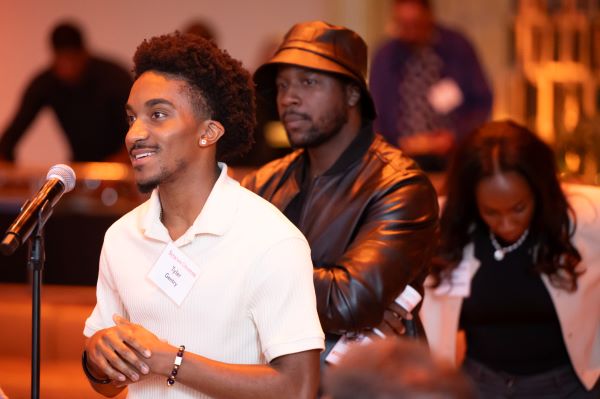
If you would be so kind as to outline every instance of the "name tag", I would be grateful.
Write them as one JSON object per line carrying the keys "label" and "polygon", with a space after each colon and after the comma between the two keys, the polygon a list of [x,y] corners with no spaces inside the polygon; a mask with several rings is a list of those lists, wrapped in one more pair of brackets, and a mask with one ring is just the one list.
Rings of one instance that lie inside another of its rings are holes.
{"label": "name tag", "polygon": [[199,271],[197,266],[191,259],[175,246],[170,242],[146,277],[152,282],[175,303],[180,306],[183,301],[190,291],[199,275]]}
{"label": "name tag", "polygon": [[463,260],[459,264],[456,269],[453,270],[450,276],[450,281],[444,279],[434,291],[435,295],[441,296],[462,297],[464,298],[469,297],[470,293],[471,275],[471,262],[467,260]]}
{"label": "name tag", "polygon": [[432,86],[430,88],[427,95],[428,100],[433,109],[440,114],[447,114],[460,106],[463,102],[463,95],[461,89],[455,81],[449,78],[444,78]]}

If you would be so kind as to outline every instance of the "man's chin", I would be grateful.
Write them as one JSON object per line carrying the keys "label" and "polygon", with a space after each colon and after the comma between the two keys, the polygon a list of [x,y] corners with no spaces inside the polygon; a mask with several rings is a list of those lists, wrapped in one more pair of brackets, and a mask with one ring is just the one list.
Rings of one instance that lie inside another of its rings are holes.
{"label": "man's chin", "polygon": [[290,137],[289,141],[292,148],[297,149],[302,148],[306,149],[318,147],[322,144],[327,141],[327,137],[301,136],[303,137],[298,137],[294,139]]}
{"label": "man's chin", "polygon": [[142,182],[139,181],[135,184],[137,184],[138,189],[141,193],[146,194],[151,192],[158,186],[158,182],[154,181]]}
{"label": "man's chin", "polygon": [[291,147],[296,149],[301,148],[310,147],[312,143],[316,140],[308,134],[304,132],[288,132],[288,139]]}

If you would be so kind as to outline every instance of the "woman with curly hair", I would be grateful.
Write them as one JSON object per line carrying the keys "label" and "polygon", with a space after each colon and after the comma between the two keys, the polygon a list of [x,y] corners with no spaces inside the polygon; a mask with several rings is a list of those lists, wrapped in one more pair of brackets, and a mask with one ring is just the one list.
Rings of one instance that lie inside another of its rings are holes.
{"label": "woman with curly hair", "polygon": [[150,199],[115,222],[106,233],[100,260],[96,305],[85,326],[86,343],[81,364],[94,389],[107,396],[113,397],[126,387],[130,399],[227,397],[244,398],[315,398],[318,386],[320,350],[324,348],[324,337],[317,315],[309,245],[303,235],[274,207],[265,200],[243,188],[227,174],[227,165],[219,161],[247,149],[250,144],[254,125],[254,91],[250,76],[241,63],[200,36],[174,34],[151,38],[139,46],[134,57],[136,78],[126,105],[129,127],[125,140],[137,184],[142,191],[152,192]]}
{"label": "woman with curly hair", "polygon": [[532,132],[512,121],[489,122],[471,134],[457,150],[448,173],[446,186],[447,194],[442,210],[438,251],[433,263],[422,311],[428,339],[433,352],[452,361],[456,359],[457,330],[463,330],[466,341],[466,356],[463,367],[473,379],[484,398],[599,398],[600,392],[600,292],[600,188],[559,184],[553,151]]}

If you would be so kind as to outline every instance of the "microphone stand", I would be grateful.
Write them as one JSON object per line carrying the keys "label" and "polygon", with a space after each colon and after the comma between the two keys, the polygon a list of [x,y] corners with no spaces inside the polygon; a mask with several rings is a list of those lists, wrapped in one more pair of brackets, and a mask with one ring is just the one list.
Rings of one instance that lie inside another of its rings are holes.
{"label": "microphone stand", "polygon": [[45,212],[49,202],[47,201],[40,209],[37,216],[38,220],[34,234],[29,238],[28,253],[28,267],[32,272],[32,348],[31,371],[31,399],[39,399],[40,393],[40,335],[41,325],[40,321],[41,317],[41,295],[42,275],[45,259],[45,251],[43,231],[44,225],[50,214]]}

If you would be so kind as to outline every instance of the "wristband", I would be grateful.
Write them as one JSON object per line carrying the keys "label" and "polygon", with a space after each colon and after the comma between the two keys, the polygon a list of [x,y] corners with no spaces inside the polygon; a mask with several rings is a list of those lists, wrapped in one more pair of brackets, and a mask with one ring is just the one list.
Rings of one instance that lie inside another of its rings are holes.
{"label": "wristband", "polygon": [[88,379],[92,382],[96,384],[104,384],[102,385],[108,384],[112,382],[112,380],[108,378],[104,379],[99,379],[93,376],[89,370],[87,366],[87,354],[85,350],[84,349],[82,356],[82,367],[85,374]]}
{"label": "wristband", "polygon": [[185,349],[185,345],[180,345],[174,361],[173,369],[172,370],[169,377],[167,379],[167,386],[170,387],[174,385],[178,370],[182,362]]}

